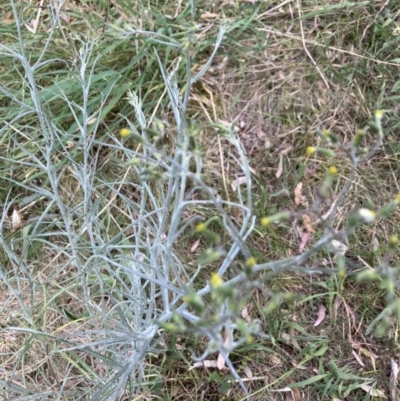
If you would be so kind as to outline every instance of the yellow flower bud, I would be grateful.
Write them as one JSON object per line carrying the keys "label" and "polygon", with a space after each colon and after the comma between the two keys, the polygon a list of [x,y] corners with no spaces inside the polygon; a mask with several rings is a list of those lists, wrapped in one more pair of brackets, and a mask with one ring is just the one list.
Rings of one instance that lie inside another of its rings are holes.
{"label": "yellow flower bud", "polygon": [[223,284],[224,283],[222,277],[220,275],[216,273],[212,273],[211,276],[210,282],[212,287],[217,288],[221,287]]}
{"label": "yellow flower bud", "polygon": [[306,150],[306,152],[307,156],[311,156],[312,155],[316,152],[316,148],[314,147],[308,147]]}
{"label": "yellow flower bud", "polygon": [[396,235],[392,235],[389,240],[389,245],[392,249],[393,248],[398,244],[399,240],[397,236]]}
{"label": "yellow flower bud", "polygon": [[203,223],[199,223],[196,227],[196,232],[204,232],[206,229],[206,225]]}
{"label": "yellow flower bud", "polygon": [[124,128],[120,130],[120,134],[122,137],[126,137],[131,134],[131,130],[127,128]]}
{"label": "yellow flower bud", "polygon": [[249,257],[246,262],[246,266],[250,268],[253,268],[256,264],[256,259],[253,257]]}
{"label": "yellow flower bud", "polygon": [[246,337],[246,343],[248,344],[252,344],[250,343],[254,342],[254,337],[250,335]]}
{"label": "yellow flower bud", "polygon": [[267,217],[263,217],[261,220],[261,225],[265,227],[269,225],[270,223],[270,219]]}
{"label": "yellow flower bud", "polygon": [[337,166],[330,166],[328,170],[329,174],[332,175],[336,175],[338,171],[336,167]]}

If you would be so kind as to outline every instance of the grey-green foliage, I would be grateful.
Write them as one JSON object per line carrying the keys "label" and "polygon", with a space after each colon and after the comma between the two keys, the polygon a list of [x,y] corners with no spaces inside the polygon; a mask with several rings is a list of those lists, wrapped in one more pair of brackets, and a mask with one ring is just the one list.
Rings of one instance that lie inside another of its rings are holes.
{"label": "grey-green foliage", "polygon": [[[6,81],[0,88],[3,98],[16,106],[3,109],[6,124],[0,129],[4,145],[8,140],[12,149],[0,156],[2,172],[13,188],[4,201],[0,232],[0,241],[3,251],[1,277],[9,295],[2,312],[8,311],[10,301],[17,302],[24,325],[4,329],[22,332],[41,342],[53,344],[52,355],[74,360],[79,372],[84,372],[90,386],[80,392],[89,400],[118,400],[125,391],[134,391],[143,381],[143,359],[156,345],[160,338],[159,325],[177,317],[194,324],[199,318],[181,300],[198,273],[190,274],[175,250],[180,237],[193,221],[184,222],[183,214],[188,207],[194,205],[187,192],[201,189],[209,198],[196,203],[212,205],[222,216],[226,230],[233,240],[218,271],[222,276],[239,252],[249,253],[244,244],[255,223],[251,211],[251,190],[243,204],[233,205],[242,209],[243,221],[238,229],[223,209],[228,202],[219,200],[201,179],[201,155],[193,148],[194,134],[187,122],[187,110],[192,78],[188,73],[183,90],[177,76],[182,70],[190,73],[190,34],[180,36],[180,40],[127,27],[113,32],[114,38],[120,41],[139,36],[146,42],[167,49],[180,47],[180,56],[173,60],[174,69],[165,68],[171,60],[162,60],[156,47],[149,49],[158,65],[167,95],[161,106],[172,110],[174,122],[167,120],[155,126],[158,131],[165,129],[176,133],[176,138],[169,136],[170,146],[161,148],[149,135],[149,128],[156,123],[149,109],[143,108],[143,90],[126,82],[121,82],[121,74],[113,70],[98,71],[100,39],[74,39],[75,55],[73,61],[48,57],[62,8],[52,9],[50,33],[43,44],[28,39],[21,20],[24,10],[11,2],[16,24],[17,43],[0,46],[0,58],[20,72],[21,84],[17,87],[8,86]],[[128,138],[122,141],[116,131],[106,132],[99,127],[124,93],[129,97],[124,102],[132,106],[136,119],[123,123],[144,140],[139,151]],[[54,308],[61,318],[82,323],[82,329],[60,337],[41,327],[48,308]],[[28,219],[23,229],[10,236],[9,217],[12,208],[20,209],[29,199],[41,205],[38,218]],[[232,323],[225,319],[202,329],[216,348],[223,347],[221,328]],[[16,400],[32,394],[29,386],[18,388],[3,381],[6,396]],[[231,132],[226,132],[237,150],[250,188],[251,179],[246,159],[238,141]],[[51,254],[49,278],[39,278],[35,258],[42,259]],[[38,316],[35,312],[42,299],[36,293],[47,294],[47,286],[58,288]],[[96,372],[96,366],[83,363],[84,353],[104,364],[105,370],[100,378]],[[99,167],[102,154],[108,155],[114,174],[106,174]],[[67,295],[76,298],[79,306],[75,312],[62,304]],[[45,67],[53,75],[52,84],[43,87]],[[28,283],[28,297],[22,296],[19,289],[22,283]],[[65,389],[64,396],[79,399],[79,388],[75,393]],[[216,52],[225,32],[222,27],[212,57]],[[200,78],[212,62],[211,58],[195,79]],[[14,365],[19,368],[23,362],[22,355]],[[45,400],[46,393],[32,395]],[[207,283],[201,293],[210,291]],[[82,343],[80,337],[91,339]],[[61,62],[64,68],[55,67]],[[116,216],[121,211],[124,217]]]}

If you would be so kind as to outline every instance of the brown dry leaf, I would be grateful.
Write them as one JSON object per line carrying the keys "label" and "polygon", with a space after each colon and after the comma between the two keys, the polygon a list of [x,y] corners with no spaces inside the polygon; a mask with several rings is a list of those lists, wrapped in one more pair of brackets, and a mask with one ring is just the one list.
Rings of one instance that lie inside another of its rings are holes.
{"label": "brown dry leaf", "polygon": [[331,243],[337,254],[341,255],[345,255],[346,251],[347,253],[348,248],[345,244],[337,240],[332,240]]}
{"label": "brown dry leaf", "polygon": [[[220,352],[217,359],[217,367],[220,371],[221,370],[225,368],[225,360],[222,354]],[[229,338],[226,332],[225,335],[224,346],[230,345],[229,344]],[[227,356],[229,356],[229,353],[227,353]]]}
{"label": "brown dry leaf", "polygon": [[333,314],[335,318],[336,319],[338,311],[341,305],[342,301],[341,297],[339,296],[340,295],[336,296],[333,306]]}
{"label": "brown dry leaf", "polygon": [[27,29],[32,33],[34,34],[36,33],[38,28],[41,15],[43,7],[44,0],[40,0],[40,4],[38,5],[37,14],[35,20],[32,21],[32,27],[31,27],[27,24],[26,23],[24,24]]}
{"label": "brown dry leaf", "polygon": [[241,313],[242,317],[245,321],[249,323],[251,320],[249,315],[247,306],[243,306],[245,307],[243,308]]}
{"label": "brown dry leaf", "polygon": [[255,169],[249,166],[248,167],[250,172],[255,176],[257,176],[257,173]]}
{"label": "brown dry leaf", "polygon": [[274,355],[270,355],[269,358],[272,363],[277,366],[283,366],[283,363],[281,359],[277,356],[273,354]]}
{"label": "brown dry leaf", "polygon": [[294,400],[295,401],[302,401],[302,397],[299,389],[295,388],[296,389],[292,389],[292,393]]}
{"label": "brown dry leaf", "polygon": [[249,366],[246,365],[244,368],[244,372],[247,378],[251,380],[253,377],[253,375],[251,369],[250,370]]}
{"label": "brown dry leaf", "polygon": [[360,356],[353,350],[352,353],[357,362],[363,367],[365,368],[365,366]]}
{"label": "brown dry leaf", "polygon": [[301,240],[299,246],[299,252],[300,254],[304,252],[303,251],[308,241],[311,236],[311,233],[309,232],[304,232],[302,235]]}
{"label": "brown dry leaf", "polygon": [[390,394],[392,401],[396,401],[397,399],[397,385],[398,381],[399,367],[398,365],[392,357],[391,359],[391,369],[390,384],[389,386],[390,390]]}
{"label": "brown dry leaf", "polygon": [[287,387],[284,388],[275,390],[269,390],[272,392],[289,392],[293,394],[293,390],[291,388]]}
{"label": "brown dry leaf", "polygon": [[293,346],[298,350],[299,350],[300,352],[301,348],[295,337],[296,335],[295,330],[293,326],[291,326],[290,328],[289,326],[289,331],[290,341]]}
{"label": "brown dry leaf", "polygon": [[360,343],[359,343],[355,341],[351,338],[349,340],[352,347],[352,348],[356,349],[360,349],[361,347]]}
{"label": "brown dry leaf", "polygon": [[275,390],[269,390],[272,392],[290,392],[292,395],[294,401],[301,401],[302,399],[302,397],[300,391],[297,389],[292,389],[288,387],[286,387],[281,389]]}
{"label": "brown dry leaf", "polygon": [[314,230],[311,224],[311,219],[309,215],[303,214],[302,217],[303,224],[307,232],[312,233],[314,232]]}
{"label": "brown dry leaf", "polygon": [[284,155],[286,155],[294,148],[290,145],[282,151],[280,152]]}
{"label": "brown dry leaf", "polygon": [[211,368],[216,368],[217,366],[217,361],[213,360],[205,360],[203,361],[194,363],[189,369],[189,371],[196,368],[202,368],[200,367]]}
{"label": "brown dry leaf", "polygon": [[272,145],[272,144],[271,140],[266,132],[260,128],[259,128],[256,133],[258,141],[260,144],[260,145],[264,144],[264,148],[266,149],[270,149]]}
{"label": "brown dry leaf", "polygon": [[233,191],[236,191],[237,187],[247,182],[247,180],[245,176],[241,177],[239,177],[232,182],[231,186]]}
{"label": "brown dry leaf", "polygon": [[199,17],[202,19],[215,19],[220,17],[220,15],[219,14],[211,13],[204,13]]}
{"label": "brown dry leaf", "polygon": [[65,21],[68,25],[70,21],[69,15],[65,13],[61,13],[59,16],[61,20]]}
{"label": "brown dry leaf", "polygon": [[12,13],[7,13],[9,14],[5,14],[3,17],[2,23],[5,24],[9,24],[14,23],[14,17]]}
{"label": "brown dry leaf", "polygon": [[296,186],[294,190],[295,199],[295,203],[298,207],[299,206],[302,204],[302,189],[303,185],[302,182],[299,182]]}
{"label": "brown dry leaf", "polygon": [[283,172],[283,154],[282,151],[279,155],[279,161],[278,168],[276,174],[276,178],[280,178]]}
{"label": "brown dry leaf", "polygon": [[190,249],[191,252],[193,253],[198,247],[200,243],[200,239],[196,239],[198,240],[194,241]]}
{"label": "brown dry leaf", "polygon": [[[228,57],[225,57],[222,61],[222,62],[217,65],[211,69],[213,70],[211,71],[217,71],[224,70],[226,66],[228,61]],[[240,126],[240,125],[238,126],[242,129]]]}
{"label": "brown dry leaf", "polygon": [[14,208],[11,220],[11,223],[12,229],[16,229],[21,227],[22,225],[22,221],[21,216],[16,208]]}
{"label": "brown dry leaf", "polygon": [[314,322],[313,326],[316,327],[320,325],[325,318],[326,314],[326,307],[322,304],[319,305],[317,320]]}
{"label": "brown dry leaf", "polygon": [[[304,371],[309,370],[309,368],[301,364],[301,363],[299,364],[294,361],[291,361],[292,366],[299,370],[303,370]],[[315,374],[319,374],[318,370],[314,369],[316,370],[313,369],[313,370]]]}
{"label": "brown dry leaf", "polygon": [[217,360],[217,367],[219,370],[223,370],[225,367],[225,360],[221,353],[219,353]]}
{"label": "brown dry leaf", "polygon": [[399,367],[398,365],[392,357],[391,360],[391,376],[390,380],[394,382],[397,382],[399,373]]}
{"label": "brown dry leaf", "polygon": [[377,252],[380,248],[379,240],[375,237],[374,236],[372,243],[372,248],[373,252]]}
{"label": "brown dry leaf", "polygon": [[366,392],[367,392],[370,397],[380,397],[386,399],[387,399],[384,392],[383,391],[372,387],[368,385],[365,384],[360,386],[360,388]]}

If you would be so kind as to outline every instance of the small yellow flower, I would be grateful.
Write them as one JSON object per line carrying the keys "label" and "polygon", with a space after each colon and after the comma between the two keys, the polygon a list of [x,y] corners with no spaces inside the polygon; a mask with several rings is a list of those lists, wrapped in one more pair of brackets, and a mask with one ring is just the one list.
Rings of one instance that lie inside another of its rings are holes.
{"label": "small yellow flower", "polygon": [[131,134],[131,130],[127,128],[124,128],[120,130],[120,134],[122,137],[126,137],[130,135]]}
{"label": "small yellow flower", "polygon": [[256,264],[256,259],[253,257],[249,257],[246,262],[246,266],[250,268],[253,268]]}
{"label": "small yellow flower", "polygon": [[306,152],[307,156],[311,156],[312,155],[316,152],[316,148],[314,147],[308,147],[306,150]]}
{"label": "small yellow flower", "polygon": [[246,343],[248,344],[252,344],[250,343],[254,342],[254,337],[250,335],[246,337]]}
{"label": "small yellow flower", "polygon": [[183,302],[188,303],[190,303],[191,299],[192,298],[188,295],[186,295],[182,298],[183,300]]}
{"label": "small yellow flower", "polygon": [[261,220],[261,225],[265,227],[269,225],[270,223],[270,219],[267,217],[263,217]]}
{"label": "small yellow flower", "polygon": [[204,232],[206,229],[206,225],[203,223],[199,223],[196,227],[196,232]]}
{"label": "small yellow flower", "polygon": [[397,194],[395,197],[395,202],[396,204],[400,204],[400,194]]}
{"label": "small yellow flower", "polygon": [[324,137],[329,138],[330,138],[331,134],[331,131],[328,129],[324,129],[322,133]]}
{"label": "small yellow flower", "polygon": [[330,166],[328,170],[329,174],[332,175],[336,175],[338,171],[336,167],[337,166]]}
{"label": "small yellow flower", "polygon": [[375,118],[378,119],[382,119],[384,111],[383,113],[383,110],[376,110],[375,113]]}
{"label": "small yellow flower", "polygon": [[392,235],[389,240],[389,244],[392,246],[396,246],[398,244],[399,240],[397,236],[396,235]]}
{"label": "small yellow flower", "polygon": [[221,287],[223,284],[224,283],[222,277],[220,275],[216,273],[212,273],[211,276],[210,282],[212,287],[217,288]]}
{"label": "small yellow flower", "polygon": [[337,274],[338,278],[340,278],[341,279],[346,277],[346,271],[344,269],[340,269]]}

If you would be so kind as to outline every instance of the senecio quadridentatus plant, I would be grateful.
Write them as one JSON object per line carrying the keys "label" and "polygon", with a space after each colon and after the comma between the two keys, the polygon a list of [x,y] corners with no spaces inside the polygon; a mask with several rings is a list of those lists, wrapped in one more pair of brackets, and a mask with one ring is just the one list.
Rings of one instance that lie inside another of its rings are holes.
{"label": "senecio quadridentatus plant", "polygon": [[[66,258],[59,270],[73,266],[76,272],[73,285],[79,288],[86,315],[94,318],[93,330],[65,338],[31,329],[32,335],[45,336],[66,345],[64,349],[52,352],[85,352],[105,363],[107,372],[90,391],[95,399],[119,400],[127,387],[136,388],[146,375],[143,361],[150,353],[157,352],[157,345],[166,333],[186,333],[208,339],[208,345],[201,356],[193,354],[193,359],[201,361],[217,351],[246,393],[247,389],[229,358],[231,352],[243,344],[269,338],[268,327],[262,327],[261,321],[244,319],[241,312],[255,287],[267,291],[263,284],[275,275],[292,269],[309,274],[332,273],[344,278],[347,274],[344,256],[337,251],[334,269],[307,268],[307,261],[336,241],[346,243],[348,237],[357,227],[391,215],[400,203],[400,194],[380,210],[362,208],[351,212],[346,225],[338,230],[334,226],[338,210],[349,192],[359,163],[372,156],[381,145],[384,136],[381,122],[384,114],[378,110],[369,124],[357,132],[351,144],[344,144],[330,131],[319,132],[327,147],[310,147],[305,150],[306,156],[326,158],[330,166],[310,209],[296,212],[282,210],[272,216],[254,216],[251,169],[233,124],[214,123],[204,127],[187,116],[191,86],[203,76],[211,64],[227,30],[224,26],[220,29],[211,57],[195,76],[191,76],[190,38],[179,41],[160,34],[152,34],[134,29],[124,29],[119,33],[125,38],[147,35],[155,43],[173,47],[181,53],[168,72],[154,48],[166,89],[171,117],[162,122],[144,113],[139,92],[130,91],[127,97],[135,112],[135,121],[127,121],[118,138],[111,134],[107,141],[99,140],[88,122],[101,115],[110,96],[112,85],[102,94],[98,110],[89,112],[88,106],[95,63],[92,58],[96,51],[96,42],[82,42],[76,61],[76,77],[82,88],[82,104],[73,103],[61,89],[54,96],[66,102],[77,125],[76,141],[85,149],[79,164],[71,160],[68,166],[84,196],[81,204],[71,206],[60,193],[60,182],[67,169],[57,170],[54,161],[54,149],[60,148],[69,156],[68,150],[63,141],[64,134],[47,113],[42,90],[36,80],[37,70],[44,66],[39,61],[32,66],[24,50],[23,36],[19,30],[20,47],[18,51],[0,46],[1,54],[22,63],[33,105],[23,109],[13,122],[23,119],[26,113],[35,114],[39,123],[42,145],[38,151],[42,158],[32,157],[32,167],[45,173],[50,183],[48,188],[33,187],[15,182],[27,191],[35,191],[46,199],[50,207],[56,207],[61,217],[57,234],[66,238],[65,247],[56,250]],[[340,168],[331,163],[336,152],[346,155],[351,163],[350,175],[326,218],[324,234],[316,243],[299,255],[260,264],[247,245],[248,238],[257,226],[267,227],[307,213],[321,214],[319,210],[321,203],[328,198]],[[202,154],[198,146],[201,129],[223,136],[235,150],[234,158],[246,183],[236,187],[237,202],[222,199],[203,179]],[[93,194],[102,191],[118,192],[123,186],[135,191],[138,200],[133,200],[119,192],[126,205],[125,213],[132,221],[131,225],[114,236],[106,230],[98,218],[111,204],[106,197],[94,201]],[[130,182],[124,177],[111,184],[97,175],[96,158],[88,151],[96,145],[113,149],[121,156],[121,164],[138,178],[137,182]],[[393,314],[400,315],[400,302],[395,292],[398,285],[395,273],[387,264],[379,270],[364,270],[359,275],[360,279],[381,279],[387,288],[388,306],[374,322],[379,332]],[[182,258],[181,238],[189,232],[205,238],[209,246],[198,259],[194,260],[195,270],[191,272]],[[0,236],[1,243],[10,260],[29,277],[30,273],[23,261]],[[270,292],[267,312],[292,295]],[[205,221],[193,212],[198,207],[207,208],[215,214]],[[217,220],[221,223],[226,241],[221,245],[221,235],[213,231],[211,223]],[[376,137],[375,145],[369,149],[362,146],[369,130]],[[179,87],[177,76],[182,64],[186,73],[185,86]],[[395,235],[389,239],[389,252],[394,252],[398,239]],[[76,338],[92,334],[93,342],[82,344]],[[13,288],[4,271],[0,269],[1,279]],[[30,328],[35,326],[27,309],[25,315]],[[232,220],[228,211],[233,209],[240,210]],[[92,286],[97,286],[99,296],[92,296]],[[111,308],[105,303],[104,299],[111,299]]]}

